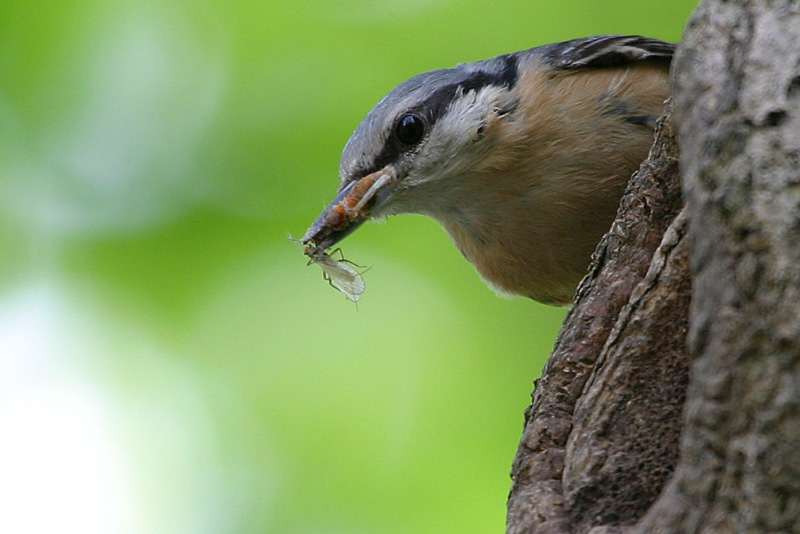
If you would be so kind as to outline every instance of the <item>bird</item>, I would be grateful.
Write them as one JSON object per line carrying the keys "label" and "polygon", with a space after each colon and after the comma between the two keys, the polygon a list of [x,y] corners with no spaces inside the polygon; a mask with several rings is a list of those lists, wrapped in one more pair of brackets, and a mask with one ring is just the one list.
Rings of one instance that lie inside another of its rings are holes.
{"label": "bird", "polygon": [[381,99],[359,124],[341,152],[339,193],[302,238],[308,253],[317,255],[344,239],[367,220],[407,213],[421,214],[439,222],[465,258],[473,264],[482,278],[499,294],[528,297],[544,304],[569,305],[602,235],[610,228],[628,180],[646,158],[654,139],[654,127],[669,96],[669,68],[675,45],[656,39],[633,35],[601,35],[555,43],[417,75],[399,84]]}

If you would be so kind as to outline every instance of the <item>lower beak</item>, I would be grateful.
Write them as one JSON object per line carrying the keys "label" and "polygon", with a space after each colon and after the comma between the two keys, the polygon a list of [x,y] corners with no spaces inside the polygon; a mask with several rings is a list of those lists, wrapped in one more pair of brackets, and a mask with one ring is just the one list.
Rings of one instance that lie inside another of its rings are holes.
{"label": "lower beak", "polygon": [[323,211],[308,230],[302,239],[302,243],[312,245],[315,250],[326,250],[335,245],[359,227],[375,213],[388,203],[397,184],[397,178],[394,170],[390,165],[382,169],[357,180],[352,181],[342,188],[337,196]]}

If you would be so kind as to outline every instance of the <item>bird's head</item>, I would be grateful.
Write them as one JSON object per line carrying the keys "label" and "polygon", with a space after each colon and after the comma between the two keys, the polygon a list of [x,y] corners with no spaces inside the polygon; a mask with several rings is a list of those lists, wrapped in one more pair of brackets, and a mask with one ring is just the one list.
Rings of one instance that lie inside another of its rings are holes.
{"label": "bird's head", "polygon": [[[305,236],[304,241],[333,246],[369,218],[378,218],[400,213],[418,213],[435,216],[445,209],[449,198],[459,195],[459,179],[492,151],[492,131],[497,122],[513,113],[519,100],[513,90],[517,75],[517,59],[515,55],[506,55],[487,60],[424,73],[403,82],[383,98],[359,124],[344,148],[340,166],[340,193]],[[367,189],[368,200],[333,232],[322,231],[325,217],[331,218],[331,212],[360,180],[371,180],[382,175],[391,177]]]}

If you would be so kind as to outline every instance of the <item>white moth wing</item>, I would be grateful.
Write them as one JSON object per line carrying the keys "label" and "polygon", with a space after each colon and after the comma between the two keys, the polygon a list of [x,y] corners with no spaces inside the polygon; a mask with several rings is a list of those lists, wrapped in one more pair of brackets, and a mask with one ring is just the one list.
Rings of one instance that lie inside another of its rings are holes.
{"label": "white moth wing", "polygon": [[336,260],[329,255],[323,253],[311,257],[312,261],[321,267],[330,283],[350,300],[354,302],[358,301],[365,290],[365,283],[361,273],[358,272],[352,264],[345,260]]}

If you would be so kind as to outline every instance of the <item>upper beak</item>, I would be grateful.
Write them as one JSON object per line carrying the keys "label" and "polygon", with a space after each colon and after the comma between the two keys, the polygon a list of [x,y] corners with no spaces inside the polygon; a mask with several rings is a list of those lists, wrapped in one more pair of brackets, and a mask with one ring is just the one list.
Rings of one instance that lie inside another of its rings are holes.
{"label": "upper beak", "polygon": [[302,243],[312,246],[315,251],[323,251],[335,245],[351,233],[389,202],[398,181],[393,167],[387,166],[358,180],[351,181],[343,187],[333,201],[327,206],[310,227],[302,239]]}

